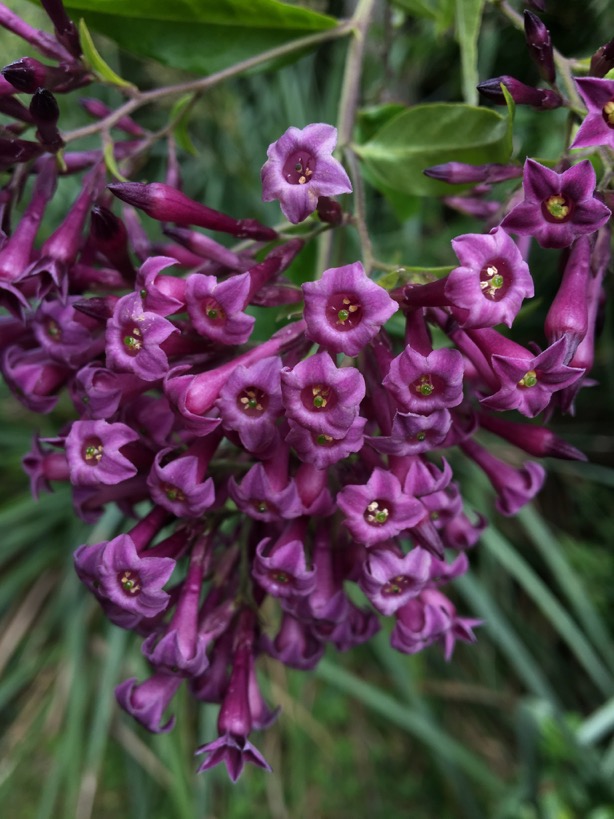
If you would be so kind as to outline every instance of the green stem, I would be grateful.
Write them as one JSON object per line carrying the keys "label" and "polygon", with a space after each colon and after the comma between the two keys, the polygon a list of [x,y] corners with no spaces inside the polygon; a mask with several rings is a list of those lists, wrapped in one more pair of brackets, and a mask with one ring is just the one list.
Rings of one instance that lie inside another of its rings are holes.
{"label": "green stem", "polygon": [[[356,10],[350,22],[353,36],[348,48],[346,59],[337,119],[338,137],[338,145],[344,151],[350,170],[354,193],[355,210],[353,219],[359,235],[365,269],[368,274],[372,266],[372,255],[371,244],[366,225],[365,200],[362,178],[359,172],[357,158],[346,148],[350,142],[360,95],[360,87],[366,38],[370,22],[377,0],[359,0]],[[332,245],[332,233],[323,235],[319,248],[318,261],[318,269],[324,270],[329,264]]]}
{"label": "green stem", "polygon": [[124,116],[130,115],[139,108],[165,98],[190,93],[204,92],[223,81],[238,75],[269,61],[281,58],[295,52],[315,46],[331,40],[338,39],[353,32],[354,19],[342,22],[336,27],[298,39],[261,53],[208,76],[200,79],[154,89],[144,92],[137,92],[125,103],[106,117],[92,124],[66,133],[62,136],[66,143],[110,130]]}

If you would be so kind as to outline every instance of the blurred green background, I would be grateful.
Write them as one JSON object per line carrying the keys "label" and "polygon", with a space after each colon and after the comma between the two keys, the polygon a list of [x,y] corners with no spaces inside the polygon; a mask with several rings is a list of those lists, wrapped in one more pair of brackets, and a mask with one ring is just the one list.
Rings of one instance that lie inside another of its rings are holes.
{"label": "blurred green background", "polygon": [[[5,819],[171,819],[410,817],[414,819],[614,819],[614,495],[614,400],[612,316],[606,309],[594,373],[598,384],[580,394],[575,417],[553,418],[554,430],[589,455],[590,463],[548,461],[549,479],[537,502],[512,521],[496,515],[485,480],[452,452],[450,457],[468,503],[488,515],[491,525],[471,556],[471,574],[454,583],[452,596],[462,614],[483,618],[476,646],[458,645],[449,665],[436,647],[411,658],[391,651],[385,630],[371,644],[343,655],[329,653],[315,674],[301,674],[264,659],[262,683],[270,702],[283,706],[279,721],[255,741],[274,768],[270,776],[249,766],[234,787],[221,769],[195,777],[194,748],[215,736],[216,709],[197,707],[184,695],[178,696],[176,729],[168,736],[150,736],[116,707],[112,687],[127,676],[145,677],[146,667],[133,636],[111,627],[72,573],[72,551],[81,543],[109,538],[121,528],[120,516],[111,509],[93,530],[73,519],[69,492],[59,489],[34,504],[19,464],[35,430],[51,435],[72,415],[68,401],[44,419],[28,413],[3,391],[0,403],[3,495],[0,504],[0,812]],[[277,69],[238,78],[218,86],[194,104],[187,128],[195,153],[180,152],[186,193],[238,216],[255,216],[273,225],[279,217],[277,205],[260,202],[259,172],[267,146],[291,124],[300,127],[312,121],[335,122],[346,43],[338,41]],[[378,4],[365,60],[364,105],[462,100],[459,51],[453,32],[457,3],[400,0],[398,5]],[[448,209],[439,201],[406,197],[399,205],[367,188],[368,223],[378,259],[413,265],[453,264],[449,238],[481,227]],[[559,2],[545,18],[558,48],[568,56],[586,57],[614,34],[614,18],[610,2]],[[521,37],[487,3],[479,39],[479,79],[510,73],[528,83],[537,81]],[[559,113],[516,112],[516,156],[556,157],[562,145]],[[145,88],[180,80],[186,74],[119,49],[111,37],[96,37],[99,50],[120,74]],[[545,300],[552,291],[557,259],[550,251],[531,260],[542,302],[519,318],[518,331],[528,338],[541,339]],[[76,180],[64,179],[45,227],[51,231],[76,193]],[[359,257],[355,235],[349,230],[334,240],[333,262],[343,263]],[[165,146],[155,146],[136,178],[163,179]],[[50,29],[41,10],[20,0],[7,3],[34,25]],[[86,122],[71,96],[61,101],[64,130]],[[18,39],[0,31],[4,64],[27,53]],[[169,107],[147,108],[137,118],[152,130],[165,123]],[[340,17],[351,13],[353,3],[303,3]],[[115,90],[97,85],[93,94],[115,105],[121,98]],[[504,459],[517,457],[505,444],[491,442]],[[303,255],[306,267],[316,265],[316,249]]]}

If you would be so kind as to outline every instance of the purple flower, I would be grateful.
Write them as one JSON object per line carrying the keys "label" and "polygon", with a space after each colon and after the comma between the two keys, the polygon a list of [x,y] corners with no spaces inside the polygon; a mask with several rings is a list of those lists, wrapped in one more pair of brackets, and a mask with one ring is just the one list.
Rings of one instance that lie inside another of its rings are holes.
{"label": "purple flower", "polygon": [[261,171],[263,190],[262,199],[266,202],[278,199],[283,213],[289,221],[295,224],[304,220],[315,210],[320,196],[331,196],[352,192],[351,182],[341,164],[331,156],[337,141],[337,130],[332,126],[322,123],[314,123],[301,130],[291,126],[276,142],[270,145],[267,151],[268,159]]}
{"label": "purple flower", "polygon": [[312,465],[319,469],[326,469],[351,454],[361,450],[364,440],[364,430],[367,419],[357,415],[347,431],[334,436],[323,432],[317,432],[291,420],[289,422],[290,432],[285,436],[285,441],[294,448],[301,461]]}
{"label": "purple flower", "polygon": [[596,181],[595,172],[589,160],[584,160],[560,174],[531,159],[527,159],[524,168],[523,184],[525,200],[514,207],[501,223],[501,228],[514,233],[533,236],[543,248],[561,248],[569,246],[579,236],[592,233],[605,224],[611,215],[609,209],[594,196]]}
{"label": "purple flower", "polygon": [[463,396],[463,365],[461,353],[456,350],[444,349],[434,351],[424,356],[408,345],[401,354],[392,360],[389,371],[382,383],[397,400],[404,410],[415,413],[428,414],[436,410],[453,407],[461,403]]}
{"label": "purple flower", "polygon": [[274,442],[276,435],[276,421],[283,410],[280,374],[282,363],[280,357],[268,357],[249,366],[240,365],[236,367],[220,391],[219,397],[216,403],[225,429],[235,430],[238,434],[242,444],[249,452],[259,452],[265,450]]}
{"label": "purple flower", "polygon": [[577,133],[574,141],[570,147],[575,148],[598,146],[607,146],[614,149],[614,80],[589,77],[575,80],[580,94],[587,107],[588,112]]}
{"label": "purple flower", "polygon": [[271,537],[265,538],[258,544],[252,570],[252,574],[261,587],[274,597],[286,598],[309,595],[315,587],[316,575],[313,567],[308,568],[305,556],[304,540],[306,527],[304,519],[290,524],[286,530],[271,547]]}
{"label": "purple flower", "polygon": [[[148,556],[146,550],[139,555],[131,535],[123,534],[106,543],[98,558],[97,566],[98,584],[95,592],[124,610],[146,617],[155,616],[167,608],[170,598],[162,589],[174,570],[175,560],[169,557]],[[82,553],[77,549],[74,560],[81,559]]]}
{"label": "purple flower", "polygon": [[534,295],[533,282],[527,265],[514,241],[499,226],[487,235],[467,234],[452,240],[452,246],[462,265],[450,273],[446,280],[445,295],[455,307],[467,312],[459,322],[462,327],[488,327],[502,322],[510,327],[521,306],[523,299]]}
{"label": "purple flower", "polygon": [[174,696],[182,681],[180,677],[169,675],[158,671],[151,677],[139,685],[136,678],[131,678],[118,685],[115,690],[115,695],[119,705],[147,729],[154,733],[165,733],[171,730],[175,722],[174,715],[162,726],[162,716]]}
{"label": "purple flower", "polygon": [[120,449],[127,444],[139,440],[140,435],[124,423],[108,423],[103,420],[74,421],[65,441],[65,446],[70,472],[71,483],[81,486],[92,486],[100,484],[115,484],[137,475],[137,467],[121,453]]}
{"label": "purple flower", "polygon": [[445,658],[449,661],[457,638],[467,642],[474,642],[476,638],[472,631],[473,627],[480,625],[481,621],[468,618],[459,618],[451,601],[436,589],[425,589],[418,597],[411,600],[397,612],[397,620],[391,636],[391,646],[404,653],[413,654],[431,645],[438,640],[443,640],[445,649]]}
{"label": "purple flower", "polygon": [[427,415],[412,413],[396,413],[394,417],[390,436],[371,437],[367,438],[368,443],[378,452],[395,455],[415,455],[432,450],[442,445],[448,434],[452,421],[451,414],[445,409],[433,411]]}
{"label": "purple flower", "polygon": [[237,484],[233,477],[228,481],[228,492],[239,508],[252,519],[269,522],[298,517],[303,513],[302,505],[295,482],[290,479],[283,488],[270,479],[263,464],[258,462],[246,473],[241,483]]}
{"label": "purple flower", "polygon": [[250,290],[250,278],[248,273],[232,276],[219,284],[216,277],[195,273],[187,278],[185,295],[188,313],[197,332],[201,335],[223,344],[232,345],[243,344],[249,339],[256,319],[243,312],[247,304]]}
{"label": "purple flower", "polygon": [[202,481],[202,470],[197,456],[187,454],[165,463],[165,459],[175,450],[169,447],[157,453],[147,481],[152,500],[178,517],[198,518],[213,505],[215,498],[215,489],[212,477]]}
{"label": "purple flower", "polygon": [[177,332],[177,328],[166,319],[152,312],[146,312],[139,294],[133,293],[123,297],[117,302],[112,317],[107,321],[106,338],[106,352],[107,366],[121,372],[131,372],[145,381],[155,381],[164,377],[169,368],[168,359],[160,345],[173,333]]}
{"label": "purple flower", "polygon": [[230,779],[235,783],[240,776],[246,763],[250,763],[260,767],[267,771],[271,771],[271,768],[262,755],[245,737],[235,736],[229,733],[225,733],[216,740],[198,748],[195,754],[207,754],[206,760],[202,762],[197,771],[198,773],[211,768],[223,762],[226,766]]}
{"label": "purple flower", "polygon": [[395,548],[378,547],[370,550],[363,568],[363,575],[359,582],[360,587],[376,609],[385,615],[391,615],[412,598],[418,595],[429,580],[430,576],[429,570],[433,559],[427,551],[418,547],[403,555]]}
{"label": "purple flower", "polygon": [[528,460],[520,469],[514,468],[495,457],[483,447],[471,439],[462,443],[460,447],[466,455],[472,459],[486,474],[498,495],[495,505],[500,513],[507,516],[515,515],[523,506],[530,502],[543,486],[546,474],[545,470],[541,465]]}
{"label": "purple flower", "polygon": [[368,546],[387,540],[399,534],[405,529],[415,526],[425,516],[425,509],[419,501],[403,492],[400,481],[395,475],[380,468],[375,468],[369,481],[364,485],[347,485],[337,494],[337,503],[346,516],[345,523],[354,539]]}
{"label": "purple flower", "polygon": [[565,338],[561,338],[535,357],[527,351],[525,356],[492,355],[491,365],[499,379],[501,386],[497,392],[481,400],[482,405],[499,411],[516,409],[527,417],[535,417],[549,405],[553,394],[575,383],[585,373],[582,369],[568,366],[563,363],[567,356],[568,346]]}
{"label": "purple flower", "polygon": [[74,303],[80,300],[80,297],[71,297],[65,305],[60,300],[48,300],[42,301],[33,319],[32,328],[41,348],[53,358],[75,368],[96,357],[104,348],[104,339],[100,334],[97,338],[94,332],[99,326],[97,322],[74,308]]}
{"label": "purple flower", "polygon": [[322,351],[299,363],[292,369],[286,367],[281,370],[283,399],[288,417],[309,429],[335,437],[339,437],[349,430],[358,413],[360,403],[365,396],[365,382],[358,369],[351,367],[338,368],[329,354]]}
{"label": "purple flower", "polygon": [[304,317],[307,324],[307,336],[333,353],[344,353],[349,356],[356,356],[378,332],[380,328],[398,309],[398,305],[383,288],[368,278],[361,263],[356,263],[326,270],[318,281],[303,284],[302,289],[305,296]]}
{"label": "purple flower", "polygon": [[288,612],[284,611],[279,631],[273,640],[263,637],[262,641],[265,649],[269,655],[291,668],[302,670],[309,670],[314,668],[322,657],[324,650],[324,643],[314,632],[313,628],[308,624],[301,621]]}

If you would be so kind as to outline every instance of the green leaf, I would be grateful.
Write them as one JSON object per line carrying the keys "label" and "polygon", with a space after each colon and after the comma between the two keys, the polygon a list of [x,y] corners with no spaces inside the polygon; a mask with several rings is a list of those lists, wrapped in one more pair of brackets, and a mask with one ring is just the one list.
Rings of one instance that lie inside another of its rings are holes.
{"label": "green leaf", "polygon": [[199,2],[195,0],[90,0],[68,0],[65,4],[69,14],[86,14],[89,26],[107,36],[127,51],[141,57],[146,57],[176,68],[204,75],[218,71],[267,50],[284,44],[292,40],[332,28],[337,24],[335,18],[273,0],[225,0],[221,2]]}
{"label": "green leaf", "polygon": [[123,176],[117,164],[114,154],[114,146],[111,140],[105,142],[103,150],[103,155],[106,167],[111,175],[121,182],[128,182],[127,178]]}
{"label": "green leaf", "polygon": [[170,117],[170,121],[174,123],[173,128],[173,134],[178,145],[187,153],[193,156],[197,156],[198,152],[193,143],[188,131],[189,116],[194,100],[194,94],[186,94],[176,101],[171,110]]}
{"label": "green leaf", "polygon": [[97,77],[103,81],[116,86],[135,89],[134,85],[120,77],[104,60],[96,49],[93,40],[84,20],[82,18],[79,22],[79,34],[84,56],[88,64]]}
{"label": "green leaf", "polygon": [[461,62],[463,97],[468,104],[476,104],[478,99],[476,87],[478,82],[477,53],[477,46],[483,8],[485,0],[455,0],[456,12],[455,35],[461,51]]}
{"label": "green leaf", "polygon": [[408,195],[428,196],[450,194],[450,187],[444,183],[424,176],[423,170],[429,166],[454,161],[476,164],[508,161],[510,154],[508,118],[488,109],[461,104],[436,103],[416,106],[405,111],[392,119],[363,144],[353,146],[375,184]]}

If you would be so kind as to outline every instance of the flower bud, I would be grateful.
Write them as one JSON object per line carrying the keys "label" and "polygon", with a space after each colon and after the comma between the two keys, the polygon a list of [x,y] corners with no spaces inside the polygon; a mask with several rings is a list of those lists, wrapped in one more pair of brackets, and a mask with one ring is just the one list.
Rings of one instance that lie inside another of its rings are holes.
{"label": "flower bud", "polygon": [[546,110],[560,107],[563,102],[562,97],[556,91],[541,89],[526,85],[513,77],[506,75],[498,77],[490,79],[478,84],[477,88],[480,93],[496,105],[506,105],[505,97],[501,88],[501,84],[505,85],[516,104],[529,105],[537,109],[542,109]]}
{"label": "flower bud", "polygon": [[614,38],[599,48],[593,55],[590,62],[589,75],[600,78],[604,77],[614,66]]}
{"label": "flower bud", "polygon": [[231,234],[237,237],[268,241],[276,238],[277,234],[273,229],[263,225],[253,219],[238,220],[194,201],[181,192],[163,183],[114,183],[107,186],[112,193],[123,201],[143,210],[151,217],[160,221],[167,221],[182,225],[194,225]]}
{"label": "flower bud", "polygon": [[459,162],[450,162],[426,168],[423,172],[428,177],[451,184],[494,183],[522,176],[522,167],[495,163],[480,165],[475,165]]}
{"label": "flower bud", "polygon": [[525,9],[524,14],[524,24],[525,34],[530,56],[537,66],[540,74],[543,79],[550,84],[554,84],[556,75],[553,54],[553,49],[549,30],[537,15]]}
{"label": "flower bud", "polygon": [[0,138],[0,166],[8,167],[15,163],[22,163],[27,162],[40,154],[42,150],[40,145],[34,142],[18,139],[6,139]]}
{"label": "flower bud", "polygon": [[30,94],[34,94],[38,88],[45,87],[47,83],[48,67],[32,57],[24,57],[4,67],[1,72],[4,77],[17,91]]}
{"label": "flower bud", "polygon": [[68,16],[64,8],[62,0],[41,0],[41,4],[52,22],[54,26],[57,39],[74,57],[80,57],[82,53],[78,32],[73,22]]}
{"label": "flower bud", "polygon": [[64,144],[57,128],[57,124],[59,117],[59,108],[56,100],[52,93],[43,88],[39,88],[32,97],[29,110],[38,128],[37,133],[38,138],[47,150],[55,152],[61,148]]}
{"label": "flower bud", "polygon": [[29,110],[16,98],[12,96],[0,96],[0,113],[4,114],[9,117],[19,120],[26,123],[32,123],[33,119]]}
{"label": "flower bud", "polygon": [[128,235],[123,222],[108,209],[99,205],[92,208],[90,227],[92,240],[96,248],[130,281],[134,281],[136,273],[128,253]]}
{"label": "flower bud", "polygon": [[321,196],[318,198],[317,211],[319,217],[322,222],[335,226],[341,224],[343,220],[343,216],[342,209],[339,203],[327,196]]}

